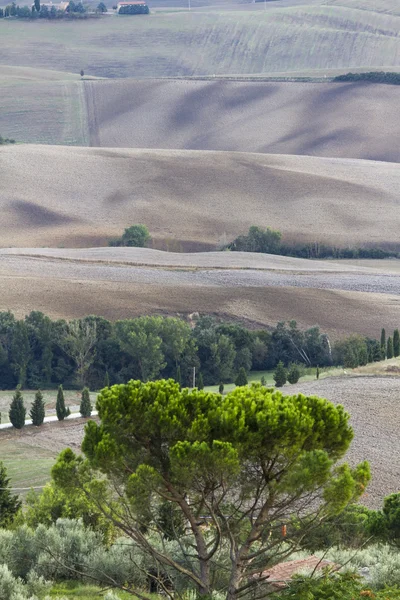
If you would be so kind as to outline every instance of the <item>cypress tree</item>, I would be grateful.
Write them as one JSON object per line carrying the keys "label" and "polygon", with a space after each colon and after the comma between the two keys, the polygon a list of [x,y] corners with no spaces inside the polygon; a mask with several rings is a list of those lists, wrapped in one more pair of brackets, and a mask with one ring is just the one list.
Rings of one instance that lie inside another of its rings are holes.
{"label": "cypress tree", "polygon": [[21,502],[18,497],[18,495],[12,495],[10,488],[10,480],[7,476],[7,471],[3,463],[0,461],[0,527],[8,527],[13,521],[21,506]]}
{"label": "cypress tree", "polygon": [[56,412],[58,420],[61,421],[63,420],[70,415],[70,410],[65,405],[65,401],[64,397],[63,388],[61,384],[58,389],[56,405]]}
{"label": "cypress tree", "polygon": [[280,361],[277,366],[274,372],[273,377],[275,382],[275,386],[277,387],[281,387],[286,383],[287,379],[287,372],[282,361]]}
{"label": "cypress tree", "polygon": [[383,361],[386,357],[386,333],[384,328],[382,328],[381,333],[381,339],[380,343],[381,347],[381,355]]}
{"label": "cypress tree", "polygon": [[222,395],[224,391],[224,384],[221,382],[219,385],[219,393]]}
{"label": "cypress tree", "polygon": [[203,377],[201,372],[198,377],[198,384],[197,386],[198,390],[203,390],[204,388]]}
{"label": "cypress tree", "polygon": [[21,387],[22,386],[18,385],[14,394],[12,401],[10,405],[9,414],[9,419],[13,426],[18,429],[22,429],[24,427],[25,423],[26,409],[24,405],[23,398],[21,391]]}
{"label": "cypress tree", "polygon": [[393,346],[393,342],[392,337],[389,336],[387,342],[387,350],[386,354],[388,359],[389,359],[393,358],[393,353],[394,349]]}
{"label": "cypress tree", "polygon": [[248,381],[246,372],[244,368],[245,367],[241,367],[235,380],[235,385],[238,386],[244,386],[248,385]]}
{"label": "cypress tree", "polygon": [[179,365],[178,364],[176,371],[176,375],[175,380],[181,387],[181,369]]}
{"label": "cypress tree", "polygon": [[45,417],[45,406],[42,394],[40,390],[37,390],[34,401],[31,408],[30,413],[31,420],[33,425],[38,426],[42,425]]}
{"label": "cypress tree", "polygon": [[264,375],[261,377],[261,381],[260,381],[262,386],[265,386],[266,384],[266,379]]}
{"label": "cypress tree", "polygon": [[110,387],[110,382],[108,370],[107,372],[106,370],[104,382],[104,387]]}
{"label": "cypress tree", "polygon": [[81,401],[80,406],[80,414],[84,417],[91,417],[92,407],[90,400],[90,395],[89,390],[86,386],[82,391]]}
{"label": "cypress tree", "polygon": [[393,351],[394,357],[398,357],[400,354],[400,337],[399,330],[396,328],[393,335]]}

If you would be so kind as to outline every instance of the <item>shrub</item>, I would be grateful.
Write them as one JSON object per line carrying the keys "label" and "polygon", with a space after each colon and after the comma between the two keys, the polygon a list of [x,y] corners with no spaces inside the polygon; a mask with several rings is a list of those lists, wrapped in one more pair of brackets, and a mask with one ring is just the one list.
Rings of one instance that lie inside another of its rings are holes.
{"label": "shrub", "polygon": [[140,247],[145,247],[150,240],[150,236],[148,228],[145,225],[140,224],[134,225],[126,229],[121,237],[110,241],[109,244],[111,246],[117,246]]}
{"label": "shrub", "polygon": [[237,376],[235,380],[235,385],[238,386],[244,386],[248,385],[248,381],[246,372],[244,368],[245,367],[241,367]]}
{"label": "shrub", "polygon": [[300,369],[298,365],[294,363],[290,365],[287,376],[287,379],[290,384],[294,384],[298,382],[300,377]]}

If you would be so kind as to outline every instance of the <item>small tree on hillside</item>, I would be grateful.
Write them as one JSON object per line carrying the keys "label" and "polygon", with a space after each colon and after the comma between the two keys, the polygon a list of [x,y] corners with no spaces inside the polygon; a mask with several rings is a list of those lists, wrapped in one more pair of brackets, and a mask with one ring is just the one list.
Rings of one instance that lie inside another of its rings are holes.
{"label": "small tree on hillside", "polygon": [[1,461],[0,464],[0,527],[5,528],[10,526],[21,506],[21,502],[17,495],[12,494],[10,487],[10,480],[7,476],[7,469]]}
{"label": "small tree on hillside", "polygon": [[219,393],[222,395],[224,391],[224,384],[221,382],[219,385]]}
{"label": "small tree on hillside", "polygon": [[58,389],[56,404],[56,412],[58,420],[61,421],[63,420],[70,415],[70,409],[65,406],[65,402],[63,388],[61,384]]}
{"label": "small tree on hillside", "polygon": [[41,391],[37,390],[34,401],[31,408],[30,413],[31,420],[33,425],[38,426],[42,425],[44,421],[45,415],[45,405]]}
{"label": "small tree on hillside", "polygon": [[21,391],[21,385],[17,386],[17,387],[10,405],[9,414],[9,419],[13,426],[18,429],[23,429],[21,428],[25,426],[26,409],[24,405],[23,398]]}
{"label": "small tree on hillside", "polygon": [[242,386],[247,386],[248,384],[248,380],[246,372],[244,368],[245,367],[241,367],[235,380],[235,385],[239,387]]}
{"label": "small tree on hillside", "polygon": [[393,341],[391,336],[389,336],[387,342],[387,349],[386,354],[388,359],[394,358],[393,357]]}
{"label": "small tree on hillside", "polygon": [[294,363],[293,363],[288,370],[287,379],[290,384],[294,384],[298,382],[300,377],[300,369],[298,365]]}
{"label": "small tree on hillside", "polygon": [[97,7],[97,12],[105,13],[107,12],[107,8],[104,2],[100,2]]}
{"label": "small tree on hillside", "polygon": [[140,247],[145,247],[150,238],[149,229],[144,225],[140,224],[138,225],[134,225],[126,229],[125,230],[121,238],[123,246]]}
{"label": "small tree on hillside", "polygon": [[82,417],[86,417],[86,418],[91,416],[92,408],[92,406],[90,400],[90,394],[89,390],[86,386],[82,391],[80,407],[80,413]]}
{"label": "small tree on hillside", "polygon": [[287,379],[287,372],[282,361],[280,361],[277,366],[274,372],[273,377],[276,387],[281,387],[286,383]]}
{"label": "small tree on hillside", "polygon": [[397,329],[395,329],[393,336],[393,351],[394,357],[398,357],[400,354],[400,337],[399,330]]}

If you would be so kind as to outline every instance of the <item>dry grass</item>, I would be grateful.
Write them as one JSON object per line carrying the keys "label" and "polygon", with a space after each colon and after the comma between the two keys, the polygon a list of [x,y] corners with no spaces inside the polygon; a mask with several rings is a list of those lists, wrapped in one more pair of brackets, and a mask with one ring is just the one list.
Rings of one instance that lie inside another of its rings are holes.
{"label": "dry grass", "polygon": [[397,114],[399,90],[396,86],[363,84],[313,83],[275,83],[259,82],[159,80],[145,81],[131,80],[103,81],[85,82],[88,110],[91,145],[98,146],[144,148],[166,148],[208,150],[221,150],[371,159],[396,162],[400,161],[400,146],[398,142],[400,128]]}
{"label": "dry grass", "polygon": [[31,66],[34,57],[35,66],[78,73],[83,68],[88,74],[115,77],[146,77],[227,74],[252,74],[321,69],[350,69],[355,67],[386,68],[399,66],[400,50],[398,0],[386,0],[380,13],[372,0],[351,0],[326,4],[320,0],[300,3],[293,0],[281,2],[267,2],[266,11],[262,5],[225,10],[221,7],[202,9],[193,12],[157,11],[145,18],[134,19],[105,17],[87,22],[43,22],[1,21],[0,26],[0,37],[2,41],[2,63],[12,65]]}
{"label": "dry grass", "polygon": [[232,239],[253,224],[279,229],[287,236],[343,244],[398,242],[398,209],[400,194],[400,172],[397,164],[352,160],[236,153],[77,148],[26,145],[3,147],[0,152],[2,169],[0,238],[2,246],[97,246],[105,244],[109,238],[121,234],[124,228],[134,223],[145,223],[156,240],[173,240],[174,249],[192,248],[204,244],[214,249],[219,242]]}
{"label": "dry grass", "polygon": [[372,508],[380,508],[384,497],[390,493],[397,492],[400,474],[399,462],[395,459],[400,453],[400,438],[398,434],[400,425],[400,413],[398,409],[400,384],[400,377],[335,377],[316,381],[298,384],[294,386],[285,386],[282,392],[291,393],[301,392],[310,395],[315,395],[325,397],[334,402],[343,404],[345,408],[351,415],[351,424],[354,428],[355,436],[348,454],[349,461],[353,464],[366,460],[370,461],[372,472],[372,480],[361,501]]}

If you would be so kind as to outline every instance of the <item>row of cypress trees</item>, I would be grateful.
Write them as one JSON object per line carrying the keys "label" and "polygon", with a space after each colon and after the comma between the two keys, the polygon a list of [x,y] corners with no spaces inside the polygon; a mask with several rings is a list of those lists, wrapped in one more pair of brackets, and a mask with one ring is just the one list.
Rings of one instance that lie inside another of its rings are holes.
{"label": "row of cypress trees", "polygon": [[389,359],[400,356],[400,337],[399,330],[395,329],[393,333],[393,337],[389,336],[386,341],[386,332],[384,328],[382,328],[381,333],[381,349],[382,359]]}
{"label": "row of cypress trees", "polygon": [[[11,402],[9,412],[9,419],[11,423],[15,428],[20,429],[25,426],[26,410],[20,385],[18,386]],[[43,424],[45,416],[45,404],[41,391],[37,390],[29,415],[33,425],[38,426]],[[57,391],[56,410],[56,414],[59,421],[63,420],[70,415],[70,409],[65,404],[64,392],[61,384]],[[80,413],[82,417],[91,417],[92,408],[89,389],[86,387],[82,390],[80,408]]]}

